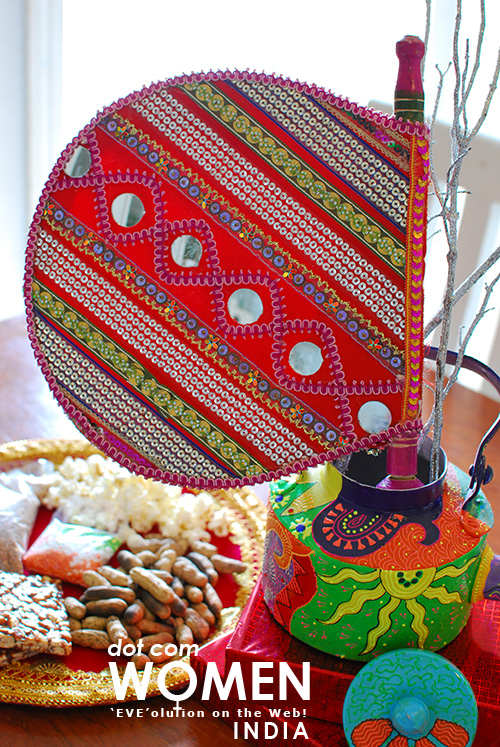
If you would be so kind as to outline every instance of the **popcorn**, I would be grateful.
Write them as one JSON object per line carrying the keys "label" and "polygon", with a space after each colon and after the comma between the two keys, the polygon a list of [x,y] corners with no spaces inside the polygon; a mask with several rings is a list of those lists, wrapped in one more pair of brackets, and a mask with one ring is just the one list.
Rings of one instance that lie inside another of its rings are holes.
{"label": "popcorn", "polygon": [[197,494],[183,493],[180,487],[160,483],[133,474],[110,459],[97,455],[92,455],[86,459],[69,457],[51,474],[43,476],[47,487],[41,499],[43,504],[50,509],[56,509],[64,521],[97,528],[117,534],[123,541],[135,533],[147,533],[157,526],[162,535],[178,539],[182,537],[190,541],[197,539],[207,541],[210,537],[207,527],[220,537],[229,534],[229,522],[224,511],[217,506],[209,493],[201,492]]}

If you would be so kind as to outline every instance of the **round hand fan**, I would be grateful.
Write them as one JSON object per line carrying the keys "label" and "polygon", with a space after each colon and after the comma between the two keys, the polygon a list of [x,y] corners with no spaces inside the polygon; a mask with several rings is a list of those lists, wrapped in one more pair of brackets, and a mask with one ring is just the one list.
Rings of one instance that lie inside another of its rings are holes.
{"label": "round hand fan", "polygon": [[247,73],[217,73],[173,79],[136,92],[100,113],[63,152],[45,187],[30,231],[25,289],[29,330],[36,356],[56,398],[83,434],[111,457],[139,473],[165,481],[201,487],[242,486],[286,475],[356,450],[383,445],[398,433],[413,432],[420,426],[422,299],[428,148],[426,127],[370,111],[317,88],[270,76]]}

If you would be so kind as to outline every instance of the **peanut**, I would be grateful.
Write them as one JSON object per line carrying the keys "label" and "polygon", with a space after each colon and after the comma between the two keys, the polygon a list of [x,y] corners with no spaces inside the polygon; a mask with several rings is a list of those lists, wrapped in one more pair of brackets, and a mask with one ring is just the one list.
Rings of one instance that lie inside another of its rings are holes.
{"label": "peanut", "polygon": [[134,654],[131,658],[132,661],[135,665],[137,669],[144,669],[147,662],[151,661],[151,659],[145,654]]}
{"label": "peanut", "polygon": [[143,564],[140,558],[137,558],[137,556],[127,550],[121,550],[117,555],[117,559],[119,563],[124,569],[125,571],[129,572],[132,567],[142,567]]}
{"label": "peanut", "polygon": [[159,601],[168,605],[174,596],[174,592],[165,582],[150,571],[146,569],[137,567],[132,567],[130,570],[130,575],[132,579]]}
{"label": "peanut", "polygon": [[109,636],[113,643],[117,643],[121,640],[128,640],[129,638],[128,633],[121,622],[118,617],[114,616],[110,616],[107,620],[106,629]]}
{"label": "peanut", "polygon": [[134,640],[134,641],[142,637],[142,632],[137,625],[124,623],[124,627],[126,630],[130,639]]}
{"label": "peanut", "polygon": [[203,619],[207,621],[209,625],[214,625],[216,620],[215,616],[204,602],[200,602],[202,603],[193,604],[193,608]]}
{"label": "peanut", "polygon": [[154,654],[150,651],[148,655],[150,660],[156,664],[171,660],[175,654],[171,653],[168,653],[164,650],[158,653]]}
{"label": "peanut", "polygon": [[194,552],[190,552],[186,557],[194,563],[198,567],[201,572],[205,574],[212,585],[216,585],[218,581],[218,574],[214,567],[214,565],[208,557],[200,553]]}
{"label": "peanut", "polygon": [[142,650],[147,653],[153,645],[158,644],[173,643],[174,639],[172,635],[169,632],[163,631],[152,635],[149,635],[143,638],[139,639],[142,643]]}
{"label": "peanut", "polygon": [[190,585],[185,585],[185,596],[188,600],[190,602],[195,604],[203,602],[204,597],[202,589],[198,587]]}
{"label": "peanut", "polygon": [[192,550],[199,553],[209,557],[218,552],[218,550],[216,546],[210,543],[198,540],[194,540],[190,545]]}
{"label": "peanut", "polygon": [[183,538],[179,538],[176,542],[176,546],[174,548],[179,556],[184,556],[188,549],[189,545],[189,543],[187,539]]}
{"label": "peanut", "polygon": [[144,614],[144,619],[151,620],[155,620],[155,616],[153,612],[150,611],[142,599],[136,599],[134,603],[135,604],[139,605],[143,610]]}
{"label": "peanut", "polygon": [[87,612],[91,615],[95,615],[104,617],[108,617],[110,615],[114,615],[118,616],[122,614],[127,607],[126,601],[120,598],[111,598],[107,599],[94,600],[86,602]]}
{"label": "peanut", "polygon": [[194,641],[194,637],[192,631],[184,622],[183,618],[178,617],[174,618],[175,636],[176,640],[179,645],[191,645]]}
{"label": "peanut", "polygon": [[144,618],[144,607],[139,604],[135,602],[128,607],[123,614],[123,619],[125,623],[130,624],[135,624]]}
{"label": "peanut", "polygon": [[177,543],[174,539],[170,538],[164,538],[161,543],[161,545],[158,551],[159,555],[163,555],[165,551],[170,549],[177,553],[176,549],[177,547]]}
{"label": "peanut", "polygon": [[139,558],[144,566],[144,567],[148,567],[152,565],[156,562],[157,558],[157,554],[149,550],[144,550],[136,554],[136,558]]}
{"label": "peanut", "polygon": [[111,641],[107,633],[103,631],[87,629],[81,629],[70,632],[73,644],[100,650],[104,650],[108,648],[111,643]]}
{"label": "peanut", "polygon": [[82,626],[81,621],[72,617],[69,617],[69,625],[70,631],[78,630],[82,628]]}
{"label": "peanut", "polygon": [[132,588],[120,586],[93,586],[86,589],[80,600],[84,602],[95,600],[114,598],[123,599],[127,604],[131,604],[135,600],[136,594]]}
{"label": "peanut", "polygon": [[107,620],[106,617],[101,617],[94,615],[86,616],[81,622],[81,627],[85,629],[101,630],[106,630],[106,624]]}
{"label": "peanut", "polygon": [[83,604],[75,598],[70,596],[63,599],[63,602],[68,613],[71,617],[77,620],[80,620],[84,618],[86,614],[86,609],[84,604]]}
{"label": "peanut", "polygon": [[199,570],[199,569],[192,561],[185,557],[180,557],[175,562],[172,568],[173,575],[175,575],[183,581],[189,584],[200,587],[204,587],[208,582],[207,576]]}
{"label": "peanut", "polygon": [[185,610],[185,620],[186,624],[191,630],[196,641],[198,642],[202,642],[208,638],[210,631],[210,626],[206,620],[202,618],[198,612],[191,608]]}
{"label": "peanut", "polygon": [[153,574],[157,576],[164,581],[169,585],[171,584],[173,577],[171,573],[165,570],[160,570],[153,567],[149,569]]}
{"label": "peanut", "polygon": [[178,577],[174,576],[173,578],[172,576],[171,587],[175,594],[176,593],[178,597],[180,597],[184,596],[184,585],[180,579]]}
{"label": "peanut", "polygon": [[157,569],[169,572],[171,572],[173,564],[177,558],[177,554],[172,550],[166,550],[164,554],[160,555],[160,557],[155,561],[154,566]]}
{"label": "peanut", "polygon": [[211,584],[207,584],[203,589],[205,602],[213,613],[216,618],[220,617],[223,607],[222,603],[217,593]]}
{"label": "peanut", "polygon": [[103,576],[114,586],[121,586],[128,587],[132,582],[128,575],[124,572],[116,568],[106,565],[99,567],[98,572]]}
{"label": "peanut", "polygon": [[187,601],[175,595],[169,604],[170,607],[174,616],[184,616],[185,608],[188,603]]}
{"label": "peanut", "polygon": [[241,573],[245,571],[247,567],[246,563],[236,559],[223,556],[218,554],[211,555],[211,560],[216,570],[221,573]]}
{"label": "peanut", "polygon": [[110,585],[110,582],[106,578],[96,571],[92,570],[87,570],[82,573],[82,579],[85,585],[88,587],[96,585]]}
{"label": "peanut", "polygon": [[159,601],[146,590],[140,587],[138,594],[148,609],[152,613],[161,619],[165,619],[171,616],[171,610],[170,606]]}
{"label": "peanut", "polygon": [[137,628],[141,631],[141,635],[142,634],[150,635],[155,634],[162,632],[167,632],[172,633],[173,627],[169,625],[163,623],[155,622],[143,619],[137,624]]}
{"label": "peanut", "polygon": [[137,553],[141,552],[145,550],[149,550],[155,552],[161,547],[163,541],[157,538],[146,539],[138,535],[139,536],[132,536],[128,538],[127,543],[132,553]]}

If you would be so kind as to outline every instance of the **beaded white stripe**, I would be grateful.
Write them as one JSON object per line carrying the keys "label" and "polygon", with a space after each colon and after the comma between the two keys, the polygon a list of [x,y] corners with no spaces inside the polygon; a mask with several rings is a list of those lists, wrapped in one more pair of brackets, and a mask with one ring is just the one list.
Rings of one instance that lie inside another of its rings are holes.
{"label": "beaded white stripe", "polygon": [[[354,187],[404,229],[406,225],[407,202],[409,191],[409,183],[367,148],[345,128],[337,123],[333,124],[330,116],[309,98],[291,87],[287,92],[287,98],[294,101],[291,107],[289,100],[283,98],[283,88],[270,84],[245,81],[234,81],[236,85],[260,107],[266,111],[284,127]],[[307,121],[306,125],[299,130],[297,123]],[[291,108],[295,112],[291,117],[287,116]]]}
{"label": "beaded white stripe", "polygon": [[[380,271],[363,258],[341,237],[314,216],[230,146],[207,125],[184,107],[170,92],[163,91],[134,103],[133,107],[164,135],[184,151],[227,190],[232,193],[266,223],[294,245],[332,277],[342,276],[340,283],[355,299],[373,313],[404,342],[404,293]],[[385,313],[388,303],[391,308],[390,313]]]}
{"label": "beaded white stripe", "polygon": [[[37,240],[38,251],[35,256],[35,264],[40,271],[45,273],[68,294],[96,316],[103,323],[119,334],[124,341],[156,365],[168,366],[169,375],[180,384],[204,406],[217,415],[222,412],[222,416],[229,426],[246,438],[251,437],[253,443],[263,454],[283,464],[291,459],[295,461],[312,456],[315,452],[297,435],[281,424],[271,415],[258,405],[242,390],[215,370],[191,348],[175,336],[128,298],[115,286],[101,276],[43,228]],[[181,363],[190,360],[188,369]],[[241,424],[246,421],[253,424],[246,427]],[[217,387],[221,394],[213,391]],[[113,303],[108,302],[111,296]]]}

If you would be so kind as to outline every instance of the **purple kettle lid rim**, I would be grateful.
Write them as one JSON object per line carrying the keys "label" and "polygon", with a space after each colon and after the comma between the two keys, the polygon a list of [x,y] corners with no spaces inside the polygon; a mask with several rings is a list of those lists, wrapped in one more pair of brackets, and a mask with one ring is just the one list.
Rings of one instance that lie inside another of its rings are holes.
{"label": "purple kettle lid rim", "polygon": [[[361,481],[365,474],[370,474],[369,467],[369,455],[359,453],[349,466],[347,473],[343,475],[342,494],[345,498],[360,505],[371,509],[389,512],[407,513],[411,511],[424,509],[437,503],[442,499],[443,489],[447,471],[447,458],[444,451],[440,449],[440,476],[434,481],[430,483],[425,483],[428,475],[428,467],[430,459],[431,439],[425,438],[419,448],[419,476],[424,484],[418,487],[398,490],[376,487],[376,483],[380,481],[377,477],[373,477],[375,484],[370,484]],[[382,454],[382,462],[385,467],[385,454]],[[378,459],[377,456],[370,459]]]}

